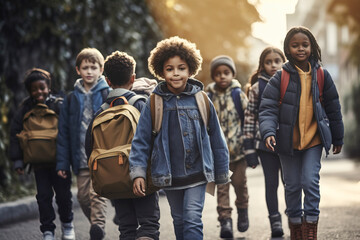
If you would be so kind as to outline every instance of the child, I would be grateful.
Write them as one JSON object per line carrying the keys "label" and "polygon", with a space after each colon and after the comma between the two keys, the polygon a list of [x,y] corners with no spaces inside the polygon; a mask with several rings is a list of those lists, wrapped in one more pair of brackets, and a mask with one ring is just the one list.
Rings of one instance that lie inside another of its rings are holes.
{"label": "child", "polygon": [[276,71],[281,69],[282,65],[285,61],[285,57],[280,49],[273,47],[267,47],[262,52],[260,56],[258,70],[250,77],[249,82],[251,84],[251,88],[249,88],[249,103],[245,112],[244,137],[245,159],[247,160],[248,166],[254,168],[259,164],[258,160],[258,156],[260,157],[265,179],[266,202],[270,221],[272,237],[281,237],[283,233],[281,218],[278,208],[278,204],[277,191],[279,183],[279,171],[281,171],[281,167],[280,160],[277,154],[267,149],[261,138],[259,128],[258,116],[262,93],[266,85],[270,79],[276,72]]}
{"label": "child", "polygon": [[155,138],[152,149],[152,124],[149,100],[140,117],[138,126],[133,141],[129,159],[130,165],[130,175],[133,180],[134,193],[139,196],[144,196],[146,172],[148,159],[151,158],[151,175],[154,185],[164,188],[171,210],[175,232],[176,240],[191,239],[203,239],[203,225],[201,220],[205,197],[206,183],[215,181],[216,184],[224,184],[229,182],[228,175],[228,152],[225,140],[218,121],[214,107],[211,103],[208,125],[208,132],[202,121],[194,94],[202,90],[202,83],[190,77],[196,75],[200,69],[202,60],[199,50],[196,49],[196,45],[184,39],[177,37],[172,37],[159,42],[156,47],[151,51],[149,59],[149,70],[154,76],[166,80],[159,83],[153,93],[163,97],[163,117],[161,129]]}
{"label": "child", "polygon": [[[53,200],[54,192],[62,226],[62,239],[75,239],[73,220],[72,204],[71,181],[71,175],[70,171],[65,172],[70,178],[64,179],[58,176],[55,169],[56,162],[54,157],[53,162],[45,162],[32,164],[34,171],[37,189],[37,193],[36,197],[39,209],[40,221],[41,224],[40,229],[43,234],[43,239],[50,240],[55,239],[54,232],[56,227],[54,223],[56,215],[52,204]],[[14,168],[19,175],[24,174],[24,158],[22,149],[20,147],[20,143],[17,135],[24,129],[23,124],[23,120],[26,113],[33,109],[39,104],[45,104],[58,115],[59,113],[59,106],[62,102],[62,99],[57,98],[50,93],[51,76],[47,71],[38,68],[34,68],[29,70],[26,74],[24,82],[26,88],[30,96],[24,100],[13,119],[11,127],[10,142],[10,157],[14,164]]]}
{"label": "child", "polygon": [[[131,199],[117,199],[113,200],[119,225],[120,239],[159,239],[159,226],[160,211],[158,203],[158,194],[155,192],[144,197]],[[113,102],[114,106],[124,104],[123,99],[115,99],[122,96],[124,96],[130,104],[130,99],[135,98],[133,106],[141,111],[145,105],[146,98],[136,94],[131,90],[135,81],[135,71],[136,63],[133,57],[124,52],[116,51],[106,58],[104,66],[104,71],[108,84],[113,88],[110,92],[105,102],[109,104]],[[87,141],[87,153],[89,157],[92,151],[91,125],[90,123],[86,139]],[[143,88],[146,85],[151,88],[151,84],[144,84],[152,82],[144,78],[141,78],[136,80],[142,82]],[[103,109],[101,109],[95,114],[97,115],[101,113]]]}
{"label": "child", "polygon": [[[283,65],[283,72],[279,71],[271,79],[265,88],[260,106],[259,122],[261,134],[267,148],[273,151],[276,149],[279,154],[285,183],[285,197],[291,235],[291,239],[317,239],[317,227],[319,216],[320,191],[319,186],[322,148],[324,148],[327,156],[332,143],[334,155],[340,153],[342,149],[344,130],[338,94],[333,81],[328,71],[322,69],[324,75],[323,92],[319,90],[317,73],[321,59],[321,51],[313,35],[306,27],[292,27],[287,34],[284,41],[284,52],[289,61]],[[290,74],[290,79],[284,96],[280,102],[281,76],[285,70]],[[304,202],[302,205],[302,191],[304,191]],[[322,93],[322,99],[318,98]]]}
{"label": "child", "polygon": [[102,75],[103,71],[104,58],[100,52],[94,48],[84,48],[78,55],[76,59],[76,72],[82,77],[76,81],[74,87],[74,91],[67,96],[64,102],[59,118],[59,134],[57,144],[57,164],[56,169],[59,175],[65,179],[71,177],[66,174],[66,171],[70,171],[70,164],[77,177],[77,182],[78,192],[77,197],[83,212],[91,223],[90,234],[90,239],[103,239],[105,234],[104,230],[105,226],[106,212],[106,199],[96,194],[92,188],[85,150],[85,137],[87,128],[94,114],[103,103],[104,95],[107,95],[109,87]]}
{"label": "child", "polygon": [[[232,58],[223,54],[212,59],[210,66],[211,73],[211,77],[214,82],[208,85],[206,90],[212,101],[216,110],[222,130],[225,136],[230,154],[230,170],[234,173],[231,177],[231,183],[235,189],[236,197],[235,203],[238,213],[238,220],[237,227],[240,232],[245,232],[248,228],[249,224],[248,219],[248,194],[246,174],[246,164],[242,147],[243,138],[242,133],[242,128],[243,120],[237,111],[233,96],[235,89],[241,90],[241,84],[235,79],[236,71],[235,65]],[[220,235],[221,238],[233,238],[232,221],[231,215],[232,209],[230,206],[229,193],[230,183],[222,185],[218,185],[217,192],[217,200],[218,204],[217,208],[219,221],[221,226]],[[248,103],[246,95],[242,90],[235,94],[238,102],[240,101],[242,114]]]}

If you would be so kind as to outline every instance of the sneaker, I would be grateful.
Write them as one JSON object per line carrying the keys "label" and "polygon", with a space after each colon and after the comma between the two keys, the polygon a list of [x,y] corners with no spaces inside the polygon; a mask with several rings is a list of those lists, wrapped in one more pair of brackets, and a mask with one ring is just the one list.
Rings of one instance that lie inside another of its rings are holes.
{"label": "sneaker", "polygon": [[232,220],[231,218],[227,218],[220,221],[221,227],[220,234],[220,238],[233,238]]}
{"label": "sneaker", "polygon": [[62,223],[62,240],[75,240],[75,235],[73,222],[69,222],[71,223]]}
{"label": "sneaker", "polygon": [[237,226],[239,231],[242,232],[248,231],[247,230],[249,226],[248,214],[248,210],[247,208],[241,209],[243,208],[238,208],[238,226]]}
{"label": "sneaker", "polygon": [[105,235],[104,231],[101,227],[96,224],[92,224],[94,225],[91,225],[90,232],[90,240],[101,240],[103,239]]}
{"label": "sneaker", "polygon": [[43,234],[43,240],[54,240],[55,238],[54,237],[54,233],[50,231],[45,231]]}

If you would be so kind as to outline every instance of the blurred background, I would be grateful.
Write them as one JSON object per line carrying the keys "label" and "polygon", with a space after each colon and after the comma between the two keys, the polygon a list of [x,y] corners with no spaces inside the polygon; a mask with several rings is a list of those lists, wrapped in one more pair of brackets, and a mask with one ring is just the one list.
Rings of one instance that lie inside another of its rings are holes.
{"label": "blurred background", "polygon": [[227,0],[223,1],[213,0],[194,1],[190,0],[105,0],[101,1],[91,0],[0,0],[0,202],[10,201],[34,191],[31,175],[20,178],[13,173],[7,154],[9,139],[9,128],[13,113],[27,94],[22,83],[26,70],[36,66],[47,70],[53,75],[53,91],[65,93],[71,90],[76,79],[75,60],[78,53],[85,47],[94,47],[100,50],[105,57],[116,50],[124,51],[133,56],[137,63],[137,77],[143,76],[152,78],[147,67],[147,57],[158,41],[168,37],[177,35],[196,43],[204,59],[202,70],[196,78],[200,80],[206,85],[211,82],[209,70],[209,64],[212,58],[220,54],[230,55],[236,62],[238,80],[244,87],[252,72],[256,70],[261,51],[270,44],[283,50],[283,40],[290,27],[302,25],[310,29],[321,47],[323,64],[332,76],[340,95],[345,126],[345,138],[344,153],[350,158],[360,158],[360,102],[359,98],[360,90],[360,0]]}

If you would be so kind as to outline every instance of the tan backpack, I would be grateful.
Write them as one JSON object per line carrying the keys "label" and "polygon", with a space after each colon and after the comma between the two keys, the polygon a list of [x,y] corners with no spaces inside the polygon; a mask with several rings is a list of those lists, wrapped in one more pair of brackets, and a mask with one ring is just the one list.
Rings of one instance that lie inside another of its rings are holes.
{"label": "tan backpack", "polygon": [[[92,127],[92,131],[93,149],[88,162],[94,191],[101,196],[111,199],[130,198],[134,198],[138,197],[133,192],[133,183],[129,175],[129,163],[128,159],[131,147],[132,140],[134,136],[140,115],[140,112],[133,106],[128,103],[125,97],[119,97],[126,103],[122,105],[113,106],[114,99],[109,107],[98,115],[94,120]],[[151,194],[159,189],[152,185],[150,173],[150,168],[148,168],[146,194]]]}
{"label": "tan backpack", "polygon": [[25,114],[23,121],[23,129],[17,136],[19,139],[20,145],[23,151],[24,163],[56,163],[56,140],[58,133],[58,116],[53,110],[49,109],[47,105],[38,103],[35,107]]}

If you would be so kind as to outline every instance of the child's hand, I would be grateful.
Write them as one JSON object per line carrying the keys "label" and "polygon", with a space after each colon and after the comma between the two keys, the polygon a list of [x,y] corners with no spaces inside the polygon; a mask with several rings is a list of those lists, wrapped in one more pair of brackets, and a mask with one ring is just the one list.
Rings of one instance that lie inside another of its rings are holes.
{"label": "child's hand", "polygon": [[342,149],[342,145],[338,146],[334,146],[333,144],[333,154],[339,154],[340,153]]}
{"label": "child's hand", "polygon": [[145,182],[144,178],[139,177],[134,180],[133,186],[133,190],[134,194],[141,197],[145,196],[145,190],[146,190],[145,186]]}
{"label": "child's hand", "polygon": [[267,136],[265,143],[267,148],[272,151],[275,151],[274,146],[276,146],[276,141],[274,136],[269,136],[268,138]]}
{"label": "child's hand", "polygon": [[17,168],[16,171],[18,175],[23,175],[24,173],[24,169],[22,168]]}
{"label": "child's hand", "polygon": [[58,176],[62,177],[62,178],[66,179],[67,177],[66,171],[62,170],[59,170],[58,172]]}

